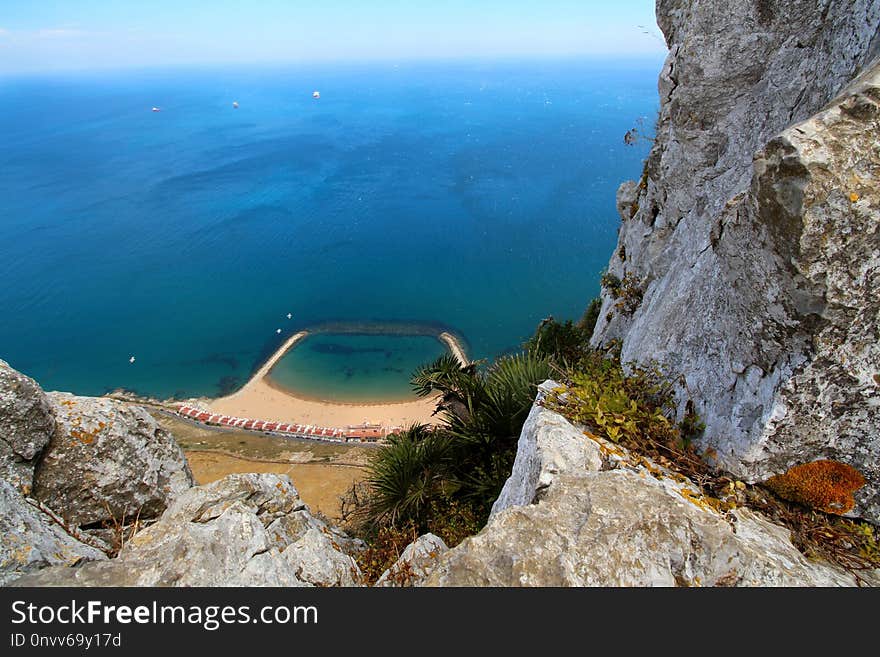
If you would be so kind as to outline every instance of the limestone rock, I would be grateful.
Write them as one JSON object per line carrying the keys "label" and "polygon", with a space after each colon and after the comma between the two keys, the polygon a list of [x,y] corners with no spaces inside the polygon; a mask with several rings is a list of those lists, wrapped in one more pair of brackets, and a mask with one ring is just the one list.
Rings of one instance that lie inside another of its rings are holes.
{"label": "limestone rock", "polygon": [[102,552],[72,537],[46,515],[27,502],[15,487],[0,477],[0,574],[0,585],[4,585],[25,574],[53,565],[71,566],[83,561],[99,561],[107,558]]}
{"label": "limestone rock", "polygon": [[107,399],[75,396],[64,393],[49,393],[51,407],[56,419],[56,428],[51,440],[37,466],[34,477],[34,496],[54,509],[68,521],[80,526],[114,520],[157,517],[175,497],[193,485],[194,481],[182,451],[168,431],[164,429],[142,408]]}
{"label": "limestone rock", "polygon": [[266,528],[274,541],[280,545],[285,546],[295,543],[305,536],[311,530],[315,530],[328,537],[333,544],[333,548],[353,556],[366,548],[366,544],[360,538],[353,538],[337,527],[326,523],[321,519],[312,515],[309,509],[305,508],[299,511],[285,515],[279,518]]}
{"label": "limestone rock", "polygon": [[440,556],[449,550],[443,539],[431,533],[421,536],[406,547],[396,562],[380,576],[374,586],[378,587],[413,586],[423,582]]}
{"label": "limestone rock", "polygon": [[0,477],[4,478],[25,494],[30,494],[35,462],[49,441],[55,424],[46,395],[35,381],[13,369],[4,361],[0,360]]}
{"label": "limestone rock", "polygon": [[[521,437],[517,463],[530,464],[542,447],[567,440],[593,445],[582,452],[600,457],[556,459],[552,479],[545,485],[522,486],[519,481],[538,481],[537,476],[524,474],[537,468],[515,468],[508,485],[516,485],[520,493],[495,509],[485,529],[441,556],[422,583],[432,586],[853,586],[854,577],[828,564],[809,561],[791,544],[787,530],[744,508],[725,513],[700,494],[698,488],[685,478],[569,424],[568,431],[561,425],[567,421],[547,409],[535,405]],[[579,454],[574,447],[568,453]]]}
{"label": "limestone rock", "polygon": [[603,462],[597,444],[584,439],[583,432],[576,428],[560,415],[540,406],[546,394],[559,386],[555,381],[547,381],[540,385],[536,402],[525,421],[517,446],[517,452],[511,475],[507,480],[499,496],[493,505],[490,517],[509,507],[530,504],[535,498],[539,490],[548,487],[560,472],[582,470],[599,470]]}
{"label": "limestone rock", "polygon": [[618,213],[621,217],[632,217],[638,209],[637,205],[639,193],[639,188],[636,182],[628,181],[621,184],[617,190],[616,199],[616,206]]}
{"label": "limestone rock", "polygon": [[332,534],[326,527],[322,528],[310,527],[302,536],[283,551],[282,555],[300,580],[316,586],[357,586],[362,578],[360,570],[353,558],[344,552],[339,544],[334,541]]}
{"label": "limestone rock", "polygon": [[829,567],[811,564],[777,530],[770,532],[747,512],[738,512],[734,523],[711,511],[704,510],[651,477],[624,469],[572,476],[563,474],[536,505],[511,507],[497,514],[483,531],[444,555],[425,583],[436,586],[673,586],[677,585],[796,586],[827,586],[854,585],[854,579]]}
{"label": "limestone rock", "polygon": [[135,535],[116,559],[75,568],[51,568],[15,581],[16,586],[267,586],[350,585],[359,581],[361,576],[354,561],[335,546],[327,534],[317,529],[322,523],[312,518],[288,477],[274,474],[242,474],[229,476],[207,485],[188,489],[172,502],[158,521]]}
{"label": "limestone rock", "polygon": [[661,105],[656,138],[634,198],[634,183],[625,184],[618,197],[623,225],[608,272],[637,279],[645,290],[641,306],[631,314],[618,311],[607,289],[592,343],[621,339],[623,362],[653,360],[682,383],[678,390],[682,407],[689,397],[707,425],[702,446],[714,452],[720,465],[750,482],[761,480],[797,464],[823,458],[843,461],[859,469],[869,482],[857,495],[857,514],[880,522],[880,296],[880,110],[880,4],[874,0],[723,3],[659,0],[656,13],[670,49],[659,83]]}

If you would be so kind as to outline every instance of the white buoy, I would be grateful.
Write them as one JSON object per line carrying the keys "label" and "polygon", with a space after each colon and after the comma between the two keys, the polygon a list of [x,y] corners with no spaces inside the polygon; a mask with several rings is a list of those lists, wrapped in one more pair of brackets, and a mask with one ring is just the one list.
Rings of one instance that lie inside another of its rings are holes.
{"label": "white buoy", "polygon": [[136,359],[135,356],[132,355],[129,360],[129,362],[133,364],[134,363]]}

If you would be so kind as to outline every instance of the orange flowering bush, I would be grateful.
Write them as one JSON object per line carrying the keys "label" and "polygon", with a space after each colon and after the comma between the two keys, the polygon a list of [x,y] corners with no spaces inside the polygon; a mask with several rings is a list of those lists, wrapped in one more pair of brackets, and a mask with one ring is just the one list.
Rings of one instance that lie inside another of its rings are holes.
{"label": "orange flowering bush", "polygon": [[841,515],[851,511],[855,504],[853,493],[865,485],[865,480],[859,471],[849,465],[834,460],[819,460],[813,462],[794,466],[783,474],[774,476],[766,481],[765,485],[782,498],[828,513]]}

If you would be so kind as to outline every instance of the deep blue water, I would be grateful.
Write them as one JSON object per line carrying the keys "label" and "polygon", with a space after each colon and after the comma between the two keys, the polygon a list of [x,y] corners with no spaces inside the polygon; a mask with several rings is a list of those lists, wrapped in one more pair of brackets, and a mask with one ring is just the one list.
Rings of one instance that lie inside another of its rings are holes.
{"label": "deep blue water", "polygon": [[[648,144],[628,148],[621,137],[642,116],[651,124],[657,105],[656,76],[661,62],[561,61],[302,67],[244,70],[161,71],[0,79],[0,356],[47,387],[95,395],[120,386],[150,395],[212,395],[245,379],[260,359],[293,330],[323,321],[407,320],[445,324],[465,337],[472,357],[489,357],[516,347],[545,316],[578,317],[598,289],[598,275],[614,247],[618,223],[613,201],[618,183],[638,176]],[[372,385],[367,369],[361,384]]]}

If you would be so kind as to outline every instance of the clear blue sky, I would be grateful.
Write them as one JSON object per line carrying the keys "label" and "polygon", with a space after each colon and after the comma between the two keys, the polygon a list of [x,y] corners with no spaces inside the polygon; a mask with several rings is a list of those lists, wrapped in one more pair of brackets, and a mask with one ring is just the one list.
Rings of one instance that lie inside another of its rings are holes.
{"label": "clear blue sky", "polygon": [[659,55],[666,51],[654,18],[654,0],[316,0],[0,0],[0,73],[179,64],[375,59],[407,59],[429,57],[600,55]]}

